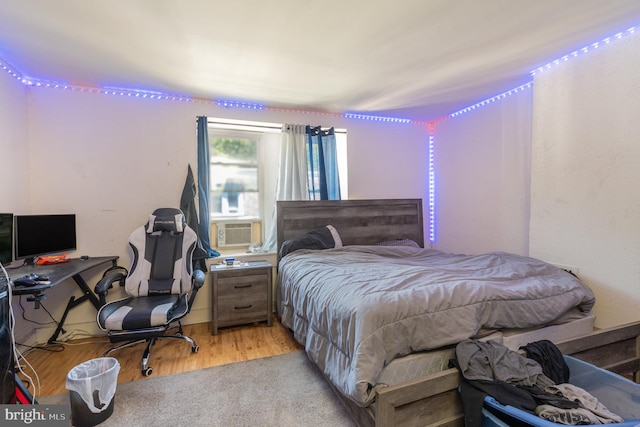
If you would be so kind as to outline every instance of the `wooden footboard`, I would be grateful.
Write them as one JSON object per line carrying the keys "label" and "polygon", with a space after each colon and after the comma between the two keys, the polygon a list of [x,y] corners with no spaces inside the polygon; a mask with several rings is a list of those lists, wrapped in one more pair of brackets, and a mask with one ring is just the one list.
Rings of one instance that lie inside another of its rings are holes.
{"label": "wooden footboard", "polygon": [[464,426],[462,408],[457,389],[459,382],[459,373],[457,369],[449,369],[406,384],[382,389],[377,393],[376,401],[375,426]]}
{"label": "wooden footboard", "polygon": [[[339,395],[351,413],[354,420],[360,426],[375,426],[379,427],[396,426],[464,426],[464,419],[462,407],[457,388],[459,384],[459,373],[457,369],[450,369],[426,376],[404,384],[380,389],[377,393],[375,402],[371,407],[361,408]],[[561,342],[556,344],[563,354],[571,355],[587,362],[627,377],[632,377],[639,383],[640,361],[640,322],[594,332],[588,335]]]}
{"label": "wooden footboard", "polygon": [[571,355],[579,359],[621,375],[633,378],[636,382],[640,382],[640,321],[618,327],[593,332],[589,335],[561,342],[556,344],[563,354]]}

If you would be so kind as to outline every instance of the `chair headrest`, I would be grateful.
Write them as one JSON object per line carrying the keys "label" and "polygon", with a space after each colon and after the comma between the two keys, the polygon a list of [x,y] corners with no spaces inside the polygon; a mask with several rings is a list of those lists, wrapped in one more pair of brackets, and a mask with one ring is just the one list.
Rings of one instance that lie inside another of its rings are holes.
{"label": "chair headrest", "polygon": [[180,209],[170,208],[161,208],[156,210],[151,214],[149,215],[149,219],[146,228],[146,233],[163,232],[174,232],[181,233],[184,231],[185,223],[185,219],[184,215]]}

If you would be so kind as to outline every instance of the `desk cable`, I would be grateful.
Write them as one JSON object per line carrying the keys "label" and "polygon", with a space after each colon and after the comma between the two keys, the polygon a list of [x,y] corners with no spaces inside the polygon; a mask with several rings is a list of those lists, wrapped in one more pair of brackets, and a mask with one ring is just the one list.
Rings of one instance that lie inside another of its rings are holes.
{"label": "desk cable", "polygon": [[22,296],[24,295],[19,295],[18,304],[20,308],[21,312],[21,316],[24,321],[38,325],[47,326],[53,324],[58,325],[58,322],[53,316],[46,308],[42,301],[40,301],[40,306],[47,314],[51,319],[50,321],[46,322],[41,322],[34,320],[26,318],[26,311],[22,303]]}
{"label": "desk cable", "polygon": [[[14,358],[18,369],[29,381],[33,385],[34,391],[32,394],[32,405],[36,400],[37,392],[40,387],[40,381],[36,371],[33,367],[18,349],[15,340],[15,334],[14,330],[15,326],[15,319],[13,314],[12,299],[12,289],[9,276],[4,266],[0,262],[0,268],[7,282],[9,309],[10,329]],[[20,362],[21,358],[34,374],[37,381],[37,383],[33,381],[33,380],[23,369]]]}

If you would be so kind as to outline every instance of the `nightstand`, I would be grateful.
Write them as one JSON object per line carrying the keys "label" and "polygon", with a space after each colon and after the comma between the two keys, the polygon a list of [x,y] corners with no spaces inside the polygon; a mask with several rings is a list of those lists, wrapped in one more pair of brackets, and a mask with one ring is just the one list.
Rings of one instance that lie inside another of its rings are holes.
{"label": "nightstand", "polygon": [[272,325],[273,316],[272,309],[272,265],[265,261],[254,261],[232,266],[212,266],[211,270],[212,284],[212,310],[211,335],[218,334],[218,327],[232,326],[262,321],[266,321],[268,326]]}

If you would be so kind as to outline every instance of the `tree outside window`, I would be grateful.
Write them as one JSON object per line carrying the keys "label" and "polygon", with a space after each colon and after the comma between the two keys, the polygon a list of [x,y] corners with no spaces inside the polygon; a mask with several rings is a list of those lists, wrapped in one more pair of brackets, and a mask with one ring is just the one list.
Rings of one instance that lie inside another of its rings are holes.
{"label": "tree outside window", "polygon": [[258,154],[257,140],[249,138],[210,136],[210,173],[211,185],[210,210],[212,219],[223,219],[260,218],[259,193]]}

